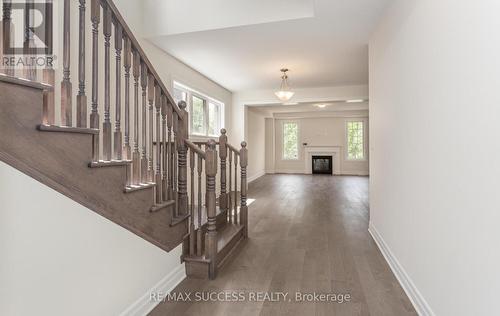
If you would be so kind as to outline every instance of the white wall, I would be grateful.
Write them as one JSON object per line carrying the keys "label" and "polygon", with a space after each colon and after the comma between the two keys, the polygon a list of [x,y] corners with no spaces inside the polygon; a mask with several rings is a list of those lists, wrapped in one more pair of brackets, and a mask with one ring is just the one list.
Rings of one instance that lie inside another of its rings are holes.
{"label": "white wall", "polygon": [[[184,266],[180,264],[181,245],[168,253],[155,246],[66,197],[0,161],[0,199],[2,203],[0,216],[0,315],[83,315],[118,315],[122,313],[160,281],[165,278],[165,285],[174,285],[185,277]],[[142,308],[152,307],[151,303]]]}
{"label": "white wall", "polygon": [[[248,139],[248,111],[247,107],[250,105],[256,105],[275,104],[279,101],[274,94],[274,90],[253,90],[233,93],[232,100],[231,116],[232,118],[231,124],[235,127],[229,137],[230,143],[238,143],[245,139]],[[328,102],[340,100],[355,99],[368,99],[368,85],[357,85],[355,86],[338,86],[326,87],[304,88],[293,89],[295,93],[294,98],[289,102]]]}
{"label": "white wall", "polygon": [[[347,160],[346,153],[347,144],[346,141],[346,122],[350,120],[363,121],[366,128],[368,124],[368,111],[346,111],[329,115],[325,114],[321,116],[317,113],[315,117],[301,117],[275,120],[275,172],[280,173],[305,173],[305,162],[306,158],[305,151],[305,147],[301,145],[307,142],[307,146],[326,147],[341,147],[340,162],[340,173],[348,175],[368,175],[368,153],[364,161],[357,161]],[[298,122],[299,126],[299,159],[295,160],[283,160],[283,142],[282,123],[290,120]],[[368,150],[368,132],[365,128],[365,138],[366,142],[365,149],[366,154]]]}
{"label": "white wall", "polygon": [[252,181],[266,173],[266,163],[265,159],[266,153],[266,129],[265,116],[258,112],[250,109],[248,111],[248,125],[249,127],[248,144],[247,148],[249,148],[248,155],[248,180]]}
{"label": "white wall", "polygon": [[115,3],[120,12],[129,25],[136,36],[139,40],[141,46],[152,63],[164,83],[168,89],[172,89],[174,80],[184,84],[197,91],[221,101],[225,104],[225,127],[228,131],[228,136],[231,132],[231,124],[232,92],[226,89],[195,70],[186,65],[154,45],[145,38],[142,37],[144,33],[144,2],[135,0],[116,0]]}
{"label": "white wall", "polygon": [[265,173],[275,173],[275,118],[265,118]]}
{"label": "white wall", "polygon": [[371,231],[384,245],[393,265],[399,268],[399,275],[423,315],[432,314],[444,316],[489,315],[496,314],[500,289],[500,254],[498,250],[500,214],[499,210],[500,142],[498,91],[500,84],[500,40],[499,2],[486,0],[440,0],[414,0],[410,1],[395,1],[370,41],[370,90],[371,184],[370,188]]}

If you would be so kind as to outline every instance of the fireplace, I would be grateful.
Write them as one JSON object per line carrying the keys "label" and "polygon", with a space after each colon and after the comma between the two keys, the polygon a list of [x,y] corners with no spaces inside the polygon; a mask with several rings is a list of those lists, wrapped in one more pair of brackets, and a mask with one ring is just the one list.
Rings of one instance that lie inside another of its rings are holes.
{"label": "fireplace", "polygon": [[314,155],[312,157],[312,174],[326,174],[333,175],[332,156],[320,155],[322,156]]}

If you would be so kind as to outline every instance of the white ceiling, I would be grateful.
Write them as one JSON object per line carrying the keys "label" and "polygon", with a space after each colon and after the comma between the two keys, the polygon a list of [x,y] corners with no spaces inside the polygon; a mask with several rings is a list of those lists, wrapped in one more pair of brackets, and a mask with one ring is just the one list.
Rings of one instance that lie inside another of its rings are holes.
{"label": "white ceiling", "polygon": [[[343,101],[332,101],[330,102],[307,102],[291,105],[275,104],[271,105],[267,104],[259,105],[253,105],[248,108],[250,111],[254,111],[266,116],[271,117],[280,114],[295,114],[299,115],[305,113],[309,113],[314,116],[315,115],[321,116],[326,114],[337,113],[368,111],[368,103],[367,101],[359,103],[347,103]],[[325,107],[321,108],[316,105],[323,104]]]}
{"label": "white ceiling", "polygon": [[[218,23],[207,21],[200,23],[190,22],[190,10],[181,11],[179,21],[194,25],[174,28],[175,32],[162,31],[162,27],[148,25],[148,21],[157,21],[165,18],[162,10],[151,11],[146,8],[144,12],[148,14],[148,18],[144,18],[146,30],[156,29],[156,35],[149,31],[145,34],[153,43],[175,57],[233,92],[260,89],[271,89],[279,87],[280,79],[279,68],[289,67],[290,85],[297,88],[368,84],[368,41],[371,33],[384,9],[391,0],[293,0],[297,2],[309,2],[314,6],[312,12],[306,3],[302,3],[303,13],[296,5],[290,14],[267,14],[266,21],[277,21],[263,23],[258,17],[258,9],[275,10],[283,10],[283,0],[265,0],[269,2],[279,2],[280,5],[268,6],[262,5],[262,1],[255,0],[259,7],[252,10],[245,8],[250,13],[243,25],[236,26],[233,18],[224,25],[222,17],[227,14],[235,14],[233,5],[232,12],[225,12],[222,7],[214,12],[220,12],[220,16],[210,15]],[[211,5],[223,4],[225,0],[214,0]],[[302,16],[310,16],[314,11],[314,18],[294,18]],[[152,13],[157,14],[157,18],[152,17]],[[190,2],[203,0],[189,0]],[[245,15],[245,11],[238,14]],[[251,18],[252,13],[256,18]]]}

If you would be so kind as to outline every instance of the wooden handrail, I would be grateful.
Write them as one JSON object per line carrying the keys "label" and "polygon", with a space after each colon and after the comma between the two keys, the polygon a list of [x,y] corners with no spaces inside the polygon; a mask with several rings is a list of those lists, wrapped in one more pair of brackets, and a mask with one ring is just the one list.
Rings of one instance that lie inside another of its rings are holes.
{"label": "wooden handrail", "polygon": [[166,95],[169,102],[177,113],[182,119],[182,111],[175,102],[165,85],[156,71],[153,65],[150,61],[136,38],[117,8],[112,0],[101,0],[102,2],[107,4],[111,10],[116,19],[116,21],[120,23],[124,33],[130,40],[134,48],[139,54],[141,58],[146,64],[148,69],[152,74],[155,78],[161,88],[163,93]]}
{"label": "wooden handrail", "polygon": [[[207,143],[207,141],[192,141],[193,144],[200,145],[206,145]],[[219,142],[217,141],[214,142],[216,143],[214,144],[219,145]]]}
{"label": "wooden handrail", "polygon": [[233,152],[237,155],[238,155],[239,157],[240,153],[239,149],[238,149],[232,145],[228,143],[225,145]]}
{"label": "wooden handrail", "polygon": [[196,145],[197,144],[188,140],[185,140],[185,144],[193,151],[202,158],[205,159],[206,157],[206,155],[204,151]]}

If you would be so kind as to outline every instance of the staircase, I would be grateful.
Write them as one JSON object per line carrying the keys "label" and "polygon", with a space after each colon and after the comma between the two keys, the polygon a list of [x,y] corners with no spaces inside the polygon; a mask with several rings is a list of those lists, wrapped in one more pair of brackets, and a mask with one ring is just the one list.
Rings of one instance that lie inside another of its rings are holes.
{"label": "staircase", "polygon": [[[182,257],[189,277],[215,279],[218,270],[248,235],[248,208],[246,204],[247,181],[246,172],[248,156],[245,141],[239,149],[228,143],[227,131],[222,129],[219,138],[201,142],[189,139],[189,114],[183,101],[176,104],[138,42],[111,0],[91,0],[88,14],[85,1],[79,0],[78,15],[79,30],[70,30],[71,12],[76,1],[64,0],[62,60],[60,95],[55,92],[58,73],[49,66],[42,70],[26,67],[22,70],[6,67],[0,75],[0,160],[16,168],[168,252],[182,243],[183,251]],[[3,0],[3,46],[8,44],[12,35],[10,0]],[[77,49],[78,89],[74,89],[70,78],[71,68],[70,57]],[[85,45],[87,33],[92,35],[91,48]],[[52,34],[52,23],[45,24],[47,34]],[[86,62],[91,62],[90,76],[86,76]],[[25,43],[32,43],[30,32],[26,32]],[[114,66],[111,61],[111,45],[114,51]],[[88,100],[86,88],[89,84],[91,92]],[[100,42],[100,23],[104,40]],[[27,1],[25,6],[30,7],[33,2]],[[71,39],[79,39],[76,46]]]}

